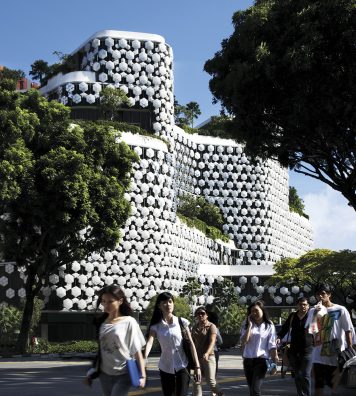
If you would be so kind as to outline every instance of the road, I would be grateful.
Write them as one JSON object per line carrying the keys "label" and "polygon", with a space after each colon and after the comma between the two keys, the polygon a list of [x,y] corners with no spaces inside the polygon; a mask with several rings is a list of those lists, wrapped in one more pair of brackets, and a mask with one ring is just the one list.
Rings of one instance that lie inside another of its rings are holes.
{"label": "road", "polygon": [[[38,359],[32,358],[15,358],[7,359],[1,358],[0,363],[0,396],[97,396],[101,395],[99,380],[94,381],[93,386],[89,388],[83,384],[82,380],[90,364],[88,360],[73,358],[69,359],[47,358]],[[243,373],[241,356],[233,350],[221,354],[218,381],[226,396],[249,396],[248,388]],[[279,373],[273,376],[267,376],[263,386],[263,396],[291,396],[296,395],[293,379],[289,375],[282,379]],[[159,376],[157,368],[158,357],[150,357],[148,364],[148,383],[146,389],[132,391],[129,396],[137,396],[141,395],[156,396],[161,395]],[[340,389],[339,396],[350,396],[356,394],[356,390]],[[211,396],[205,386],[203,396]]]}

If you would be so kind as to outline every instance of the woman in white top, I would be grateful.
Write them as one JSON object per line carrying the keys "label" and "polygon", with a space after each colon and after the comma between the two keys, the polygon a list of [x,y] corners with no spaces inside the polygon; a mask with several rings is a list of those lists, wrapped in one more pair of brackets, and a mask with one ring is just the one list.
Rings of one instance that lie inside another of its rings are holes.
{"label": "woman in white top", "polygon": [[[174,299],[172,294],[168,292],[164,292],[158,295],[148,330],[148,339],[144,355],[147,358],[151,350],[155,336],[158,340],[161,348],[161,354],[159,362],[159,367],[163,396],[186,396],[188,392],[190,376],[189,370],[187,369],[188,361],[183,349],[181,328],[178,317],[173,315],[174,305]],[[191,352],[195,362],[195,379],[200,382],[201,374],[197,355],[188,326],[189,326],[188,320],[181,318],[183,325],[190,340],[190,344]]]}
{"label": "woman in white top", "polygon": [[250,396],[260,396],[262,383],[267,371],[267,362],[270,357],[275,364],[279,361],[276,346],[276,337],[275,328],[273,324],[270,320],[267,312],[262,301],[256,301],[248,307],[246,320],[242,324],[240,340],[243,348],[243,365],[246,378],[250,391]]}
{"label": "woman in white top", "polygon": [[[143,388],[146,382],[146,373],[144,361],[141,351],[145,344],[145,339],[137,322],[131,315],[132,311],[130,306],[122,290],[116,285],[111,285],[105,287],[99,291],[98,304],[103,306],[105,313],[99,320],[99,352],[97,370],[100,374],[99,376],[104,396],[127,396],[131,385],[131,380],[127,370],[126,361],[134,357],[136,360],[141,373],[140,383],[140,387]],[[88,382],[90,385],[90,379],[96,377],[98,373],[92,374],[88,371]]]}

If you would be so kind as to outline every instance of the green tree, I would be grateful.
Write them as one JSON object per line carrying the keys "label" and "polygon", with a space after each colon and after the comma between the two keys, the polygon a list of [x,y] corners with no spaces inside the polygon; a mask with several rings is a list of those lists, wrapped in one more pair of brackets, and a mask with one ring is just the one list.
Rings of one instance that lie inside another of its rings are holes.
{"label": "green tree", "polygon": [[215,280],[212,286],[213,294],[215,298],[214,301],[214,305],[219,312],[223,312],[224,310],[229,309],[230,304],[238,303],[238,296],[236,292],[234,283],[230,279],[224,278],[223,281]]}
{"label": "green tree", "polygon": [[[238,335],[240,331],[243,320],[246,318],[246,308],[236,303],[230,303],[227,309],[222,310],[219,314],[219,326],[223,334]],[[236,344],[240,341],[236,338]]]}
{"label": "green tree", "polygon": [[354,0],[260,0],[247,10],[236,12],[233,17],[234,33],[222,42],[220,51],[205,64],[205,69],[212,77],[209,84],[216,101],[220,101],[227,113],[233,115],[235,137],[238,141],[246,143],[246,150],[250,155],[278,159],[284,166],[289,166],[297,172],[322,181],[341,193],[356,211],[356,134],[355,130],[356,84],[355,70],[356,66],[356,9]]}
{"label": "green tree", "polygon": [[3,67],[0,71],[0,76],[1,86],[5,88],[10,91],[14,91],[16,89],[17,81],[20,79],[25,77],[25,73],[21,70],[17,70],[9,69],[5,67]]}
{"label": "green tree", "polygon": [[185,107],[185,112],[187,119],[189,123],[192,128],[194,127],[194,120],[198,118],[199,115],[201,115],[201,112],[200,107],[198,103],[193,101],[188,103],[187,103]]}
{"label": "green tree", "polygon": [[0,69],[0,79],[8,79],[16,81],[20,79],[25,77],[25,72],[19,69],[16,70],[3,67],[4,68]]}
{"label": "green tree", "polygon": [[348,250],[337,252],[325,249],[315,249],[305,254],[298,258],[286,258],[274,264],[275,274],[269,279],[268,283],[273,284],[284,284],[295,285],[302,287],[307,284],[313,289],[318,283],[326,283],[330,285],[334,291],[334,295],[342,304],[347,305],[347,297],[351,297],[355,295],[356,285],[356,252]]}
{"label": "green tree", "polygon": [[[174,297],[174,315],[183,317],[189,319],[191,316],[191,310],[189,304],[188,298],[184,296],[176,296],[178,297]],[[143,318],[148,322],[149,322],[152,316],[153,310],[157,299],[157,295],[150,300],[150,301],[148,306],[143,315]]]}
{"label": "green tree", "polygon": [[224,115],[218,116],[212,116],[207,124],[197,130],[197,134],[203,135],[214,136],[224,138],[229,138],[233,137],[233,133],[230,129],[231,123],[231,117]]}
{"label": "green tree", "polygon": [[291,186],[289,188],[289,206],[290,210],[295,212],[304,217],[309,218],[308,215],[306,215],[304,211],[305,209],[304,201],[300,198],[297,191],[295,187]]}
{"label": "green tree", "polygon": [[21,317],[22,317],[20,309],[14,306],[10,305],[0,305],[0,334],[3,336],[10,333],[14,334],[19,331],[21,322]]}
{"label": "green tree", "polygon": [[35,80],[39,81],[42,86],[50,70],[50,68],[47,61],[41,60],[37,60],[32,64],[31,65],[31,69],[29,73],[30,76]]}
{"label": "green tree", "polygon": [[185,113],[186,109],[185,106],[179,104],[175,96],[174,98],[174,120],[176,125],[181,127],[188,124],[188,121]]}
{"label": "green tree", "polygon": [[201,113],[200,107],[198,103],[193,101],[188,103],[185,105],[180,105],[174,96],[174,116],[175,124],[182,128],[188,133],[194,133],[197,131],[193,128],[194,126],[194,119],[198,118]]}
{"label": "green tree", "polygon": [[196,296],[194,297],[201,295],[202,290],[202,286],[198,279],[194,278],[190,278],[183,287],[182,289],[181,296],[187,297],[191,302],[194,296]]}
{"label": "green tree", "polygon": [[131,103],[125,92],[121,90],[110,87],[106,87],[101,91],[100,103],[100,107],[101,111],[106,119],[113,121],[118,120],[118,115],[119,111],[126,107],[130,107]]}
{"label": "green tree", "polygon": [[4,259],[15,262],[26,271],[26,300],[18,343],[18,348],[21,352],[25,351],[35,298],[46,283],[50,274],[56,272],[58,267],[84,258],[91,252],[114,248],[120,237],[120,228],[126,221],[130,213],[130,205],[123,197],[130,183],[131,164],[137,158],[125,143],[116,143],[117,134],[113,127],[91,124],[81,127],[71,124],[70,109],[54,101],[49,102],[33,89],[22,95],[7,90],[0,84],[0,214],[1,249]]}

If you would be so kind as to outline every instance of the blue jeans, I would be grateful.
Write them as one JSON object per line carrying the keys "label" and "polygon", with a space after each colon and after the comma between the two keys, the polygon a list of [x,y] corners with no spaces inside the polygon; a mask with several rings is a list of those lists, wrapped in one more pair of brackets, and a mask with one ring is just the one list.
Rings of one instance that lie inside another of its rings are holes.
{"label": "blue jeans", "polygon": [[265,358],[244,358],[243,363],[244,370],[246,378],[249,388],[250,392],[250,396],[261,396],[261,388],[262,382],[265,377],[267,370],[267,364]]}
{"label": "blue jeans", "polygon": [[127,373],[120,375],[109,375],[103,372],[101,372],[99,377],[104,396],[127,396],[129,392],[131,385],[131,380],[129,374]]}
{"label": "blue jeans", "polygon": [[295,374],[295,383],[297,391],[298,396],[311,396],[311,380],[312,358],[311,353],[305,354],[298,352],[290,350],[288,354],[289,363]]}

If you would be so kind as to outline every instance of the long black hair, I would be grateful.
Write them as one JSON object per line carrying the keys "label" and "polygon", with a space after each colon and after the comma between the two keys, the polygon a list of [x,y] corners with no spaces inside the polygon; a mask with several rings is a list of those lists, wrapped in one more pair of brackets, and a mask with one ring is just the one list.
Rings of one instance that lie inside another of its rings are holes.
{"label": "long black hair", "polygon": [[119,308],[120,314],[124,316],[132,316],[133,312],[127,299],[123,291],[120,287],[120,286],[113,284],[103,287],[98,293],[97,308],[98,308],[101,302],[102,296],[105,294],[110,294],[114,299],[118,300],[122,299],[122,303]]}
{"label": "long black hair", "polygon": [[152,325],[154,325],[158,323],[162,320],[163,317],[162,312],[159,307],[159,305],[162,301],[166,301],[170,299],[172,299],[173,302],[175,300],[174,299],[173,295],[169,292],[161,292],[157,297],[154,307],[151,319],[148,328],[147,333],[149,334],[150,329]]}
{"label": "long black hair", "polygon": [[[265,324],[265,325],[270,324],[272,324],[272,322],[270,319],[267,311],[262,300],[258,300],[252,303],[251,303],[247,309],[247,318],[251,313],[252,308],[256,306],[260,308],[262,311],[263,315],[262,319]],[[246,323],[245,325],[247,329],[248,323],[248,322],[246,319]]]}

